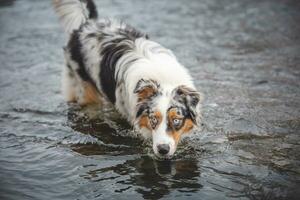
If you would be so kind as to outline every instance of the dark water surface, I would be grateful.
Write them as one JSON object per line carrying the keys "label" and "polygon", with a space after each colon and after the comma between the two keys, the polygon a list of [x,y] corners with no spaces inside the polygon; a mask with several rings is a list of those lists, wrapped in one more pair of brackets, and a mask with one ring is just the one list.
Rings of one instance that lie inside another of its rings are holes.
{"label": "dark water surface", "polygon": [[191,71],[198,87],[206,96],[203,107],[204,124],[202,129],[183,141],[174,159],[167,161],[158,161],[154,159],[150,147],[140,139],[132,137],[131,127],[111,108],[100,108],[90,107],[82,109],[64,102],[60,93],[60,73],[63,63],[62,47],[65,42],[64,34],[52,9],[49,1],[35,0],[0,1],[0,199],[160,199],[299,199],[300,195],[300,24],[300,1],[280,0],[235,0],[231,1],[197,0],[155,0],[151,1],[129,0],[97,0],[101,15],[121,18],[147,32],[155,40],[172,49],[179,58]]}

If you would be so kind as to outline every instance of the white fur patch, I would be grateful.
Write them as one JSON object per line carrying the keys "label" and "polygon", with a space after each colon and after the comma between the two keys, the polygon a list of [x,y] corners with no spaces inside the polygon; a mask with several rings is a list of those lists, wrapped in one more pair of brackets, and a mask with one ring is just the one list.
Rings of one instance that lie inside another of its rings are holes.
{"label": "white fur patch", "polygon": [[[133,92],[137,84],[140,79],[151,79],[157,81],[161,86],[163,90],[170,91],[180,85],[185,85],[194,89],[195,88],[193,84],[192,79],[187,70],[179,63],[171,52],[171,51],[152,41],[141,38],[135,41],[135,45],[136,47],[135,51],[129,53],[122,56],[118,63],[117,62],[116,72],[119,72],[116,77],[118,80],[122,80],[124,82],[126,94],[127,95],[123,100],[125,103],[123,108],[119,108],[119,110],[127,110],[124,112],[129,113],[128,120],[132,122],[135,120],[135,112],[131,112],[136,109],[137,100],[137,96]],[[126,64],[126,60],[131,60],[134,58],[138,58],[137,62],[131,63],[128,67]]]}
{"label": "white fur patch", "polygon": [[71,34],[73,31],[77,29],[88,20],[88,11],[85,4],[81,1],[77,0],[76,1],[72,0],[53,0],[54,7],[56,12],[58,15],[63,26],[68,34]]}

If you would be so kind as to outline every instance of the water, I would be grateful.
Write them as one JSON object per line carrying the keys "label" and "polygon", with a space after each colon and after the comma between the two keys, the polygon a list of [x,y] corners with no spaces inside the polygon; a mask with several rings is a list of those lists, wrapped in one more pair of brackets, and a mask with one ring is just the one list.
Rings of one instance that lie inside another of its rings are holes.
{"label": "water", "polygon": [[60,94],[60,73],[63,63],[62,47],[65,42],[64,35],[52,10],[49,1],[27,0],[17,1],[0,0],[0,7],[0,156],[0,199],[186,199],[298,199],[300,195],[300,108],[300,4],[296,0],[272,1],[236,0],[232,1],[190,0],[186,3],[179,0],[153,1],[149,2],[134,0],[102,0],[97,2],[101,15],[121,18],[147,32],[155,40],[172,49],[181,61],[189,68],[196,80],[196,85],[205,95],[203,110],[203,127],[184,141],[171,161],[156,161],[149,145],[133,135],[131,127],[111,107],[99,108],[94,107],[80,108],[75,105],[67,105]]}

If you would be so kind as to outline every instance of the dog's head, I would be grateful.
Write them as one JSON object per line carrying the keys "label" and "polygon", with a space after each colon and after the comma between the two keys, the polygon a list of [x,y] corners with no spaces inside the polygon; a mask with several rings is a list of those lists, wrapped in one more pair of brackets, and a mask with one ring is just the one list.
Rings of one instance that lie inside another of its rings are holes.
{"label": "dog's head", "polygon": [[137,84],[134,93],[137,95],[138,101],[136,108],[135,128],[139,130],[142,134],[147,135],[152,137],[153,147],[154,153],[158,156],[164,158],[169,158],[173,155],[182,136],[190,132],[195,126],[199,125],[201,117],[200,110],[200,100],[202,99],[199,93],[192,88],[182,85],[175,88],[173,87],[159,85],[155,80],[147,80],[141,79]]}

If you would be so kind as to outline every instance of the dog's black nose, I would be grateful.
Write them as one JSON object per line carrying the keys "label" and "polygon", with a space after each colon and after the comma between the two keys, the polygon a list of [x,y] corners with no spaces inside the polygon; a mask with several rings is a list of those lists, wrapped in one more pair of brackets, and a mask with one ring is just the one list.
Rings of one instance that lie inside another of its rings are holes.
{"label": "dog's black nose", "polygon": [[164,155],[165,155],[169,152],[170,148],[171,147],[167,144],[161,144],[157,146],[157,147],[159,154]]}

